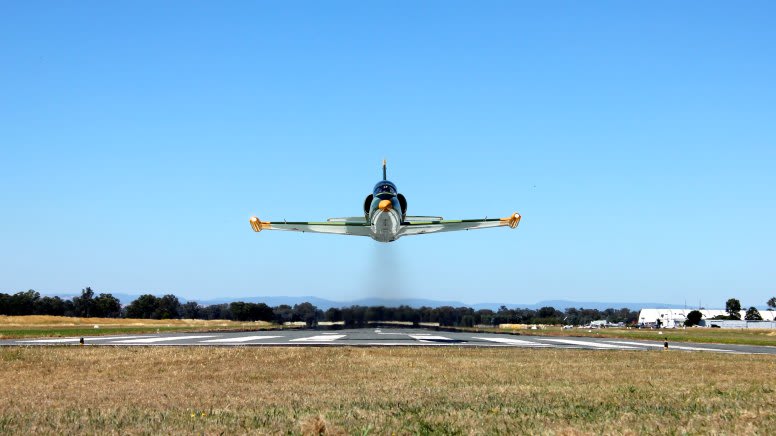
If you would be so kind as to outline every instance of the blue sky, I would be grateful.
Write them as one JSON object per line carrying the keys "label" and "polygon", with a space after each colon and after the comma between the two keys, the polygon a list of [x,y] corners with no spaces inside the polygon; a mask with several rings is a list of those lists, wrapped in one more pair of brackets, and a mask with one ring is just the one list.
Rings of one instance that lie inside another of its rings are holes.
{"label": "blue sky", "polygon": [[[465,302],[531,303],[547,299],[586,301],[653,301],[721,306],[729,296],[760,307],[776,292],[776,193],[776,33],[773,2],[540,2],[400,2],[393,2],[139,2],[13,2],[0,6],[0,291],[75,292],[88,285],[99,292],[172,293],[197,300],[221,296],[312,295],[339,300],[373,296],[453,299]],[[256,213],[264,220],[313,220],[356,215],[380,172],[381,159],[388,158],[389,176],[408,199],[410,214],[432,214],[451,219],[506,216],[517,210],[525,217],[516,231],[499,229],[409,237],[388,245],[357,237],[250,231],[247,218]]]}

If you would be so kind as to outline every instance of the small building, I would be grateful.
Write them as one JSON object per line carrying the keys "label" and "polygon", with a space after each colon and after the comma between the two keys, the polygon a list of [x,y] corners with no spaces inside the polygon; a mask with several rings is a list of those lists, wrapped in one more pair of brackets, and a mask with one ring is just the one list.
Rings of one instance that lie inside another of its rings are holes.
{"label": "small building", "polygon": [[776,321],[730,320],[703,320],[701,322],[703,327],[711,327],[735,329],[776,329]]}
{"label": "small building", "polygon": [[[673,328],[683,326],[689,312],[699,309],[672,309],[650,308],[642,308],[639,315],[638,323],[644,325],[656,326],[659,319],[660,325],[665,328]],[[702,314],[702,320],[710,320],[718,316],[726,316],[729,314],[724,310],[714,310],[703,309],[699,310]],[[776,321],[776,311],[772,310],[764,310],[759,312],[764,321]],[[747,310],[742,310],[738,313],[743,321]]]}

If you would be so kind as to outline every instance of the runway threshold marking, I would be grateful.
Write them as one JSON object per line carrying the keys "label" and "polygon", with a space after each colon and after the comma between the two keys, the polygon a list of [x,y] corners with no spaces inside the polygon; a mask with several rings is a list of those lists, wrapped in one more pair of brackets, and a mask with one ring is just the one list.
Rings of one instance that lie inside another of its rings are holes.
{"label": "runway threshold marking", "polygon": [[488,337],[473,337],[473,339],[482,340],[499,343],[511,345],[515,345],[533,347],[549,347],[553,345],[523,340],[510,338]]}
{"label": "runway threshold marking", "polygon": [[115,343],[126,344],[137,344],[152,343],[163,342],[176,341],[196,339],[209,338],[215,337],[212,335],[201,335],[197,336],[186,336],[164,337],[157,337],[137,339],[115,341]]}
{"label": "runway threshold marking", "polygon": [[243,337],[238,337],[217,339],[213,339],[201,341],[198,342],[205,343],[242,343],[257,340],[264,340],[268,339],[279,338],[283,336],[245,336]]}
{"label": "runway threshold marking", "polygon": [[329,334],[327,335],[318,335],[310,337],[292,339],[288,342],[331,342],[342,338],[347,335],[335,334]]}
{"label": "runway threshold marking", "polygon": [[599,348],[618,349],[636,349],[633,347],[621,345],[616,345],[604,343],[592,342],[576,340],[566,339],[559,339],[541,338],[540,340],[566,344],[580,346]]}
{"label": "runway threshold marking", "polygon": [[[733,350],[710,348],[706,348],[696,347],[677,345],[671,345],[668,349],[675,349],[693,351],[711,351],[718,352],[737,353],[737,351]],[[621,341],[605,341],[607,342],[615,344],[636,345],[640,346],[651,347],[664,348],[663,344],[644,343]]]}

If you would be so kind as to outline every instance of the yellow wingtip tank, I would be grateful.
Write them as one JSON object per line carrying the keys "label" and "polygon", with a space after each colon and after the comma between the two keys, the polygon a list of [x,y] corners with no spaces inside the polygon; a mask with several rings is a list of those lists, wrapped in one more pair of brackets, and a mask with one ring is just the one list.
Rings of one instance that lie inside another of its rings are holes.
{"label": "yellow wingtip tank", "polygon": [[250,218],[250,223],[252,228],[255,232],[259,232],[263,229],[268,229],[270,225],[270,222],[264,222],[260,221],[258,217],[254,216]]}
{"label": "yellow wingtip tank", "polygon": [[509,227],[513,229],[517,227],[520,221],[521,217],[520,213],[515,212],[512,216],[504,218],[501,219],[501,221],[504,225],[508,225]]}

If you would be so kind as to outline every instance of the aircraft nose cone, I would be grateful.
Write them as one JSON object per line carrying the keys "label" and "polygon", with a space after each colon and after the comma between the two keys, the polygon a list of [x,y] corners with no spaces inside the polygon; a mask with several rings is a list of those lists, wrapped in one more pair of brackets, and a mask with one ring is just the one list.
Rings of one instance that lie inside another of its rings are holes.
{"label": "aircraft nose cone", "polygon": [[386,211],[391,209],[392,208],[392,204],[390,200],[381,200],[378,205],[378,208],[383,211]]}

